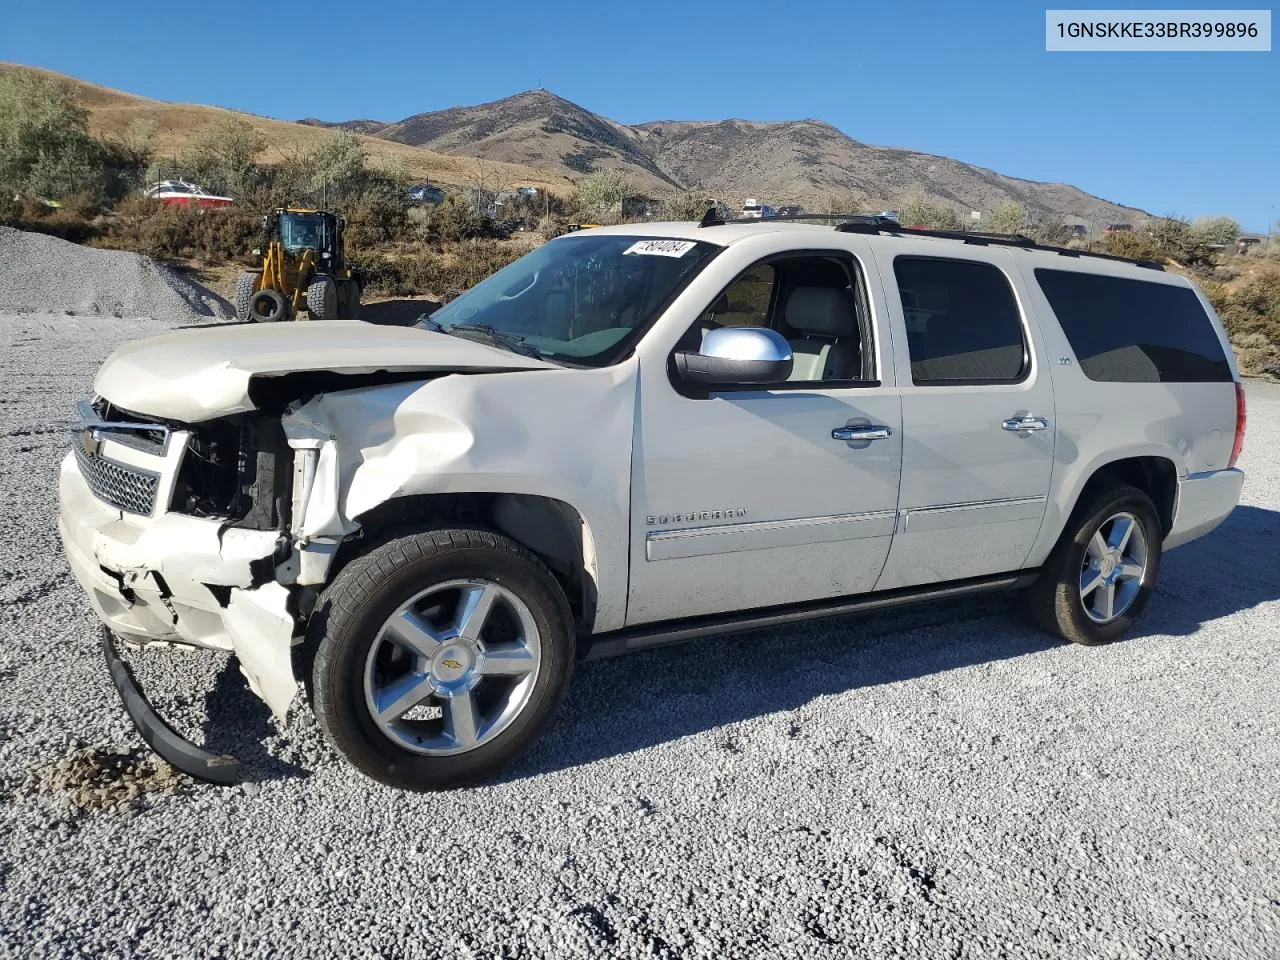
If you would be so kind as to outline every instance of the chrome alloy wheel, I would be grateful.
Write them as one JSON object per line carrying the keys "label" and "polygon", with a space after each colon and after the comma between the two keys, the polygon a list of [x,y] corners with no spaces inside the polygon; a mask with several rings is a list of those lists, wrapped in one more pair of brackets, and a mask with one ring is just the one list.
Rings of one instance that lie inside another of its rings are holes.
{"label": "chrome alloy wheel", "polygon": [[1079,592],[1085,614],[1094,622],[1100,624],[1110,623],[1126,612],[1140,593],[1148,561],[1148,543],[1143,529],[1134,514],[1122,512],[1109,517],[1096,531],[1087,546],[1080,576]]}
{"label": "chrome alloy wheel", "polygon": [[436,756],[459,754],[472,750],[495,738],[521,713],[534,687],[540,664],[540,635],[530,608],[515,593],[496,583],[481,579],[465,579],[436,584],[402,604],[381,626],[366,657],[364,684],[366,703],[377,727],[400,747],[417,753]]}

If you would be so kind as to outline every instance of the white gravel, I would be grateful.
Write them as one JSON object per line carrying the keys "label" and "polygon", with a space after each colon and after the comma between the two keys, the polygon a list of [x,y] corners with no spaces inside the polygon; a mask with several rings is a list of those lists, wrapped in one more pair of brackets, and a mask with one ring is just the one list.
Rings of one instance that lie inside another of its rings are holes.
{"label": "white gravel", "polygon": [[152,770],[129,792],[79,799],[74,778],[84,766],[127,767],[84,751],[139,746],[100,661],[93,620],[60,555],[55,528],[55,474],[75,398],[86,393],[94,367],[115,343],[160,327],[158,323],[0,315],[0,779],[0,956],[231,957],[1053,957],[1270,958],[1280,953],[1280,388],[1251,383],[1244,504],[1216,534],[1168,555],[1160,589],[1134,638],[1103,649],[1072,648],[1029,630],[1000,603],[970,603],[717,641],[582,666],[551,734],[500,783],[445,795],[399,794],[358,777],[326,748],[302,709],[282,731],[214,656],[149,653],[136,661],[163,706],[197,730],[207,714],[214,746],[239,752],[254,780],[237,788],[173,784]]}
{"label": "white gravel", "polygon": [[175,270],[148,257],[129,252],[90,248],[49,236],[0,226],[0,308],[15,312],[39,312],[112,317],[158,317],[175,325],[231,316],[234,312],[227,301]]}

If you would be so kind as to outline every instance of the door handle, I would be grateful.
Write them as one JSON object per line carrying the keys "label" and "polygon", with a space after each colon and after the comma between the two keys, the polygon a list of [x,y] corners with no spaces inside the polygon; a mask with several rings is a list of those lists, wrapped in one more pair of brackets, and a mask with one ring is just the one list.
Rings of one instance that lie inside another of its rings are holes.
{"label": "door handle", "polygon": [[869,426],[844,426],[833,429],[831,433],[832,439],[847,442],[855,442],[870,441],[889,438],[893,433],[888,426]]}
{"label": "door handle", "polygon": [[1003,421],[1001,425],[1004,430],[1014,432],[1030,432],[1047,430],[1048,424],[1047,418],[1031,416],[1018,416]]}

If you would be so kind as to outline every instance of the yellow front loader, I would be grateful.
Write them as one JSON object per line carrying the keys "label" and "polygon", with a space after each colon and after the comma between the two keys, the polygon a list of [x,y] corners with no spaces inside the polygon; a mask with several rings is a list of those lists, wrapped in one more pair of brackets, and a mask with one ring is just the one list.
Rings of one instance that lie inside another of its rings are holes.
{"label": "yellow front loader", "polygon": [[331,212],[299,208],[284,208],[263,217],[266,245],[261,268],[244,272],[236,279],[235,306],[238,317],[244,322],[277,322],[295,319],[303,309],[311,320],[359,319],[362,277],[346,265],[344,237],[345,221]]}

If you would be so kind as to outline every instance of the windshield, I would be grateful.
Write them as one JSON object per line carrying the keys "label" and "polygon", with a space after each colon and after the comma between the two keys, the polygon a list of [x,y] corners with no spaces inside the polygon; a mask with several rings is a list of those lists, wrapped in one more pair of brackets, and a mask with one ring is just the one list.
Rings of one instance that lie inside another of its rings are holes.
{"label": "windshield", "polygon": [[324,249],[324,218],[319,214],[307,214],[287,213],[281,215],[280,224],[281,241],[286,249],[292,251],[307,249]]}
{"label": "windshield", "polygon": [[520,346],[545,358],[592,366],[607,365],[622,357],[658,313],[721,248],[699,241],[614,235],[579,235],[550,241],[499,271],[430,316],[430,321],[446,331],[479,326],[520,340]]}

